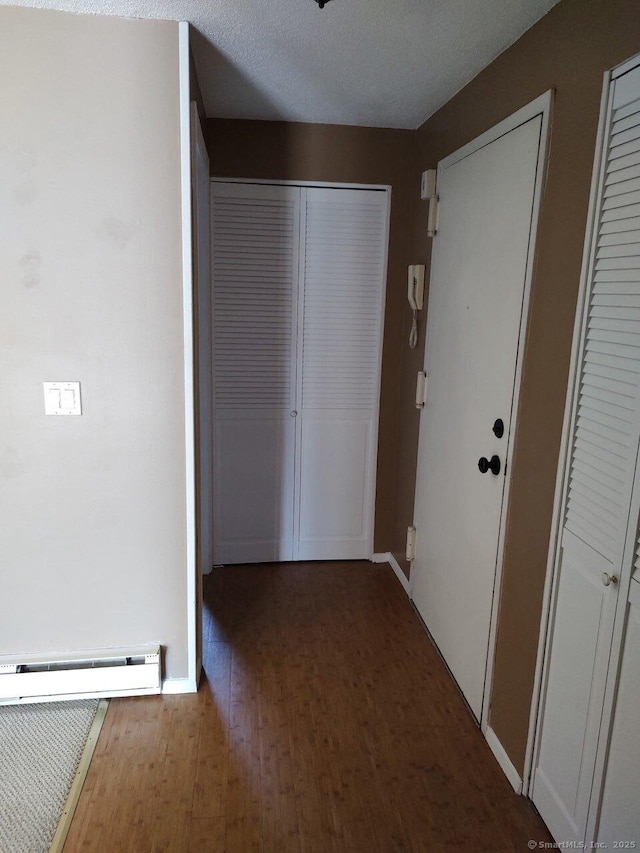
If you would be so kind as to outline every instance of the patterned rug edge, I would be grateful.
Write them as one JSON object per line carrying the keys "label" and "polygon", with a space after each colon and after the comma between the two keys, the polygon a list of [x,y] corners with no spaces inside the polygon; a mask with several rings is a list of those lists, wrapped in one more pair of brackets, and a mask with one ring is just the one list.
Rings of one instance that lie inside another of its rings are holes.
{"label": "patterned rug edge", "polygon": [[62,852],[89,768],[94,751],[102,728],[109,704],[109,699],[100,699],[80,760],[79,764],[53,838],[48,853],[62,853]]}

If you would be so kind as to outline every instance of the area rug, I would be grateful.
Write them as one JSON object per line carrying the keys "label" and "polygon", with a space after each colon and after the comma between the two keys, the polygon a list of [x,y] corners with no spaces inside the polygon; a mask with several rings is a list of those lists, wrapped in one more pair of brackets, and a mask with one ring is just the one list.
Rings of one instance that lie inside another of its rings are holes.
{"label": "area rug", "polygon": [[48,853],[55,839],[63,843],[108,703],[103,700],[89,699],[37,704],[0,706],[0,853]]}

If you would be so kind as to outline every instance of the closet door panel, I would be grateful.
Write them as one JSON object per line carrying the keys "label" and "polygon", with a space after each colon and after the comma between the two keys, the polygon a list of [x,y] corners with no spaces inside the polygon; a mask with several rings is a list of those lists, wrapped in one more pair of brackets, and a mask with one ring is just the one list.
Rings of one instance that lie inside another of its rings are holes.
{"label": "closet door panel", "polygon": [[216,183],[212,184],[214,313],[214,554],[217,563],[258,562],[293,559],[294,512],[295,413],[296,373],[299,211],[299,188]]}
{"label": "closet door panel", "polygon": [[300,559],[354,559],[371,557],[373,542],[373,522],[382,331],[387,240],[387,194],[378,190],[303,189],[301,236],[303,260],[299,317],[300,348],[298,394],[298,442],[300,462],[298,534]]}
{"label": "closet door panel", "polygon": [[640,174],[640,68],[636,68],[612,82],[604,128],[604,147],[595,197],[594,223],[584,273],[583,310],[576,360],[576,371],[565,472],[561,539],[556,558],[556,590],[545,670],[532,799],[557,841],[589,842],[599,800],[601,744],[606,742],[605,702],[616,621],[619,592],[629,581],[631,565],[624,559],[640,434],[640,230],[636,196]]}
{"label": "closet door panel", "polygon": [[255,417],[243,410],[230,410],[217,417],[215,451],[218,462],[218,511],[216,529],[225,535],[217,537],[216,561],[222,563],[287,561],[292,559],[293,533],[292,500],[294,485],[294,469],[295,423],[288,412],[284,415],[277,410],[263,410]]}
{"label": "closet door panel", "polygon": [[632,580],[631,585],[624,648],[615,708],[597,842],[608,845],[608,849],[614,849],[615,842],[640,842],[640,787],[638,783],[638,769],[640,765],[640,673],[640,580]]}
{"label": "closet door panel", "polygon": [[611,564],[568,531],[564,531],[557,604],[558,617],[554,629],[547,689],[548,700],[544,716],[545,736],[542,741],[535,781],[535,803],[555,838],[561,840],[581,839],[586,825],[602,705],[609,657],[614,611],[610,606],[610,589],[602,584],[602,572],[612,572]]}
{"label": "closet door panel", "polygon": [[338,545],[341,559],[356,559],[361,557],[364,548],[368,548],[368,523],[371,507],[368,499],[371,489],[371,475],[369,469],[372,425],[369,417],[358,419],[356,415],[339,411],[333,413],[326,411],[316,418],[311,412],[304,420],[302,429],[301,478],[303,483],[313,484],[302,491],[300,511],[300,559],[335,559]]}

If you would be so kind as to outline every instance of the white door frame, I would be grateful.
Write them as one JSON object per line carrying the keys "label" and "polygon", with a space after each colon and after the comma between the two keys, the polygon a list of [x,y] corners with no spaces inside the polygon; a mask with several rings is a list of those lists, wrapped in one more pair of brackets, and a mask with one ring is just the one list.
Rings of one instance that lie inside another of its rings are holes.
{"label": "white door frame", "polygon": [[553,90],[548,91],[471,143],[472,149],[465,152],[467,146],[442,163],[448,165],[467,155],[514,129],[537,115],[541,115],[540,142],[538,151],[529,243],[525,275],[525,280],[514,379],[514,390],[511,409],[511,424],[504,458],[508,461],[502,502],[494,584],[494,593],[491,614],[481,727],[485,737],[497,739],[489,724],[491,691],[493,684],[494,667],[503,570],[507,516],[509,505],[513,463],[514,437],[517,431],[522,374],[530,308],[530,301],[542,191],[546,180],[548,143],[553,101]]}
{"label": "white door frame", "polygon": [[[211,307],[206,317],[198,316],[198,346],[202,344],[202,326],[208,337],[207,349],[209,362],[208,369],[212,369],[213,336],[213,309],[211,297],[211,259],[202,269],[200,262],[200,226],[198,204],[204,190],[207,194],[207,219],[208,229],[206,237],[209,253],[211,248],[210,199],[209,200],[210,178],[204,181],[199,178],[197,156],[198,149],[204,152],[208,172],[210,164],[201,122],[196,101],[191,101],[192,154],[192,184],[194,215],[194,262],[195,290],[194,299],[199,304],[202,298],[203,287],[208,288]],[[199,534],[200,538],[198,558],[198,575],[209,574],[213,566],[212,524],[208,533],[202,531],[206,526],[198,515]],[[213,450],[210,444],[209,449],[211,454],[210,465],[203,477],[202,463],[203,427],[200,422],[198,429],[200,448],[200,456],[198,460],[199,476],[198,486],[200,490],[207,490],[211,507],[213,507]],[[209,441],[213,440],[212,422],[213,418],[213,379],[210,373],[205,389],[210,409],[209,414]],[[202,393],[202,379],[200,379],[198,393]],[[201,377],[202,366],[198,364],[198,371]],[[199,350],[197,358],[202,359],[202,354]],[[197,581],[201,586],[201,577]]]}
{"label": "white door frame", "polygon": [[280,186],[291,186],[305,188],[331,188],[349,190],[370,190],[383,191],[388,193],[390,209],[390,198],[392,189],[391,185],[379,184],[367,184],[313,181],[241,178],[211,177],[211,183],[232,183]]}
{"label": "white door frame", "polygon": [[[212,320],[210,251],[211,245],[209,215],[210,208],[209,193],[210,186],[209,179],[210,163],[196,101],[191,101],[192,206],[193,228],[194,300],[193,309],[197,316],[194,339],[194,384],[197,375],[197,397],[194,402],[195,431],[197,435],[195,467],[196,493],[196,670],[198,680],[202,669],[203,575],[211,572],[213,564],[213,542],[211,518],[213,514],[213,412],[212,404],[213,392],[212,369]],[[206,219],[203,223],[202,204],[206,200]],[[201,242],[207,247],[203,264]],[[202,235],[202,225],[207,225],[206,237]]]}
{"label": "white door frame", "polygon": [[[373,493],[369,502],[371,507],[369,555],[373,561],[375,530],[375,500],[377,480],[377,468],[382,369],[382,359],[384,343],[384,332],[388,278],[388,266],[392,186],[388,185],[292,180],[211,177],[211,184],[224,183],[250,184],[307,188],[321,188],[349,190],[372,190],[386,193],[386,203],[385,243],[383,265],[384,271],[383,294],[380,318],[378,362],[378,386],[376,404],[377,417],[375,419],[372,441],[374,450],[371,471],[371,489]],[[296,320],[297,334],[301,334],[300,327],[301,319],[297,315]],[[211,217],[211,227],[213,236],[213,217]],[[215,399],[214,401],[214,420],[215,418]],[[212,305],[214,295],[212,290]]]}
{"label": "white door frame", "polygon": [[[509,499],[512,469],[511,458],[513,446],[513,436],[517,428],[517,418],[523,363],[523,352],[529,316],[529,308],[542,189],[545,183],[546,161],[553,94],[550,90],[438,163],[438,179],[442,171],[495,141],[538,115],[542,116],[534,191],[529,244],[530,248],[527,258],[516,362],[515,366],[512,405],[511,429],[507,439],[505,457],[508,461],[502,501],[494,583],[494,590],[484,684],[481,729],[496,754],[502,749],[489,725],[490,695],[493,679],[497,626],[499,611],[499,592],[501,587],[504,555],[506,521]],[[497,757],[514,786],[518,790],[521,782],[514,769],[505,767],[506,753]]]}
{"label": "white door frame", "polygon": [[196,692],[200,675],[197,657],[197,599],[196,516],[195,415],[193,302],[194,294],[194,269],[192,248],[193,232],[192,191],[192,161],[190,73],[190,26],[188,22],[179,22],[178,28],[179,54],[179,107],[180,129],[182,244],[183,333],[184,349],[184,396],[185,462],[186,546],[186,592],[187,652],[188,668],[186,678],[164,680],[162,692]]}
{"label": "white door frame", "polygon": [[[537,760],[540,730],[539,724],[543,687],[548,666],[547,650],[553,629],[552,614],[555,606],[561,545],[561,533],[568,486],[568,470],[567,456],[574,424],[579,388],[577,367],[582,345],[584,313],[588,310],[587,297],[592,254],[595,250],[597,221],[599,212],[597,204],[601,174],[605,164],[605,147],[608,131],[607,112],[611,95],[611,82],[639,65],[640,54],[604,74],[597,137],[596,141],[583,255],[569,371],[569,377],[557,474],[550,540],[543,597],[542,611],[523,777],[523,794],[529,795],[533,771]],[[621,654],[621,640],[625,621],[624,614],[628,598],[630,576],[619,590],[615,619],[612,649],[600,732],[609,732],[616,678],[610,675],[618,672]],[[607,744],[601,749],[599,744],[594,778],[598,779],[598,768],[603,766]],[[596,815],[591,813],[587,826],[587,836],[595,830]],[[600,797],[602,785],[598,785],[591,794]],[[636,544],[626,542],[625,552]]]}

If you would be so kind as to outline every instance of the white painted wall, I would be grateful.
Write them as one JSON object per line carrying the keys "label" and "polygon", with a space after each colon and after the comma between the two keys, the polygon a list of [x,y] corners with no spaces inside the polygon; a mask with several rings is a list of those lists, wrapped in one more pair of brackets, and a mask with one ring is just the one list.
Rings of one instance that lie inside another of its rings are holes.
{"label": "white painted wall", "polygon": [[[141,21],[2,7],[0,11],[0,235],[0,654],[133,645],[155,641],[167,648],[167,674],[173,678],[187,677],[185,472],[178,49],[177,23]],[[81,380],[84,416],[61,418],[44,416],[42,381]]]}

